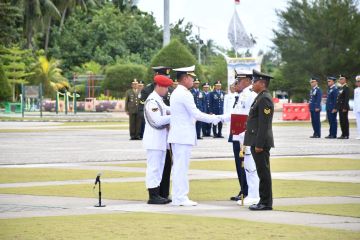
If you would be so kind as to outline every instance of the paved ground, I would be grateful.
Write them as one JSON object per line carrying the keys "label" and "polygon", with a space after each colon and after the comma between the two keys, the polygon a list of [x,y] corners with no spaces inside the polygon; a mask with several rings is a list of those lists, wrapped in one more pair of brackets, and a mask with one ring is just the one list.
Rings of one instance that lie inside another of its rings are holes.
{"label": "paved ground", "polygon": [[[145,172],[143,168],[132,168],[105,166],[100,167],[95,164],[106,162],[111,163],[144,162],[146,152],[142,149],[141,141],[129,141],[128,130],[100,129],[86,129],[79,127],[61,127],[57,122],[0,122],[0,167],[46,167],[84,169],[131,171]],[[360,231],[360,218],[355,218],[279,211],[251,212],[245,207],[238,206],[229,201],[202,202],[196,207],[151,206],[139,201],[103,200],[108,207],[102,209],[91,207],[96,203],[96,199],[61,197],[29,196],[24,195],[0,194],[0,219],[26,217],[89,214],[116,212],[156,212],[242,219],[254,221],[290,224]],[[351,129],[350,134],[352,138],[347,140],[310,139],[311,129],[305,126],[285,127],[274,126],[275,148],[271,151],[272,157],[286,156],[299,157],[310,155],[317,157],[347,157],[360,160],[360,141],[355,139],[355,129]],[[290,179],[360,183],[360,171],[315,171],[311,172],[272,173],[274,179]],[[232,147],[225,139],[206,138],[198,142],[198,146],[194,147],[192,156],[193,160],[232,159]],[[289,205],[333,203],[337,204],[346,203],[353,203],[360,204],[360,196],[346,196],[342,197],[304,198],[283,198],[274,200],[274,206]],[[214,179],[235,178],[235,173],[220,171],[190,170],[190,179]],[[0,188],[10,187],[93,183],[93,179],[77,181],[38,182],[9,184],[0,184]],[[107,179],[108,182],[144,181],[143,177],[135,178]],[[95,119],[113,118],[114,114],[95,116]],[[32,129],[20,132],[12,131],[5,131],[9,129]],[[80,119],[93,120],[92,115],[85,115]],[[327,135],[327,129],[323,129],[323,136]]]}
{"label": "paved ground", "polygon": [[[18,122],[14,123],[0,122],[0,164],[57,163],[123,161],[145,160],[145,151],[143,150],[141,141],[129,141],[128,130],[103,129],[89,129],[69,127],[60,127],[54,123],[40,123]],[[284,127],[274,126],[275,148],[271,150],[272,156],[295,156],[318,155],[348,155],[360,159],[360,140],[355,140],[355,128],[350,130],[351,138],[346,140],[330,139],[310,139],[309,136],[312,135],[312,130],[308,126],[288,127]],[[194,147],[192,154],[192,158],[228,158],[232,157],[232,146],[224,139],[203,138],[205,139],[198,141],[198,146]],[[32,129],[24,132],[7,132],[3,130],[12,128]],[[323,129],[322,136],[326,136],[327,129]]]}
{"label": "paved ground", "polygon": [[[0,206],[0,219],[19,218],[41,216],[58,216],[109,213],[134,212],[145,212],[175,214],[215,217],[230,218],[262,222],[266,222],[286,224],[311,226],[345,230],[360,231],[360,218],[333,216],[317,214],[277,211],[275,206],[275,211],[255,212],[249,211],[246,206],[239,206],[230,201],[200,202],[198,206],[194,207],[177,207],[170,205],[149,205],[143,202],[137,201],[109,200],[103,200],[104,208],[97,208],[92,206],[98,203],[94,199],[88,198],[58,197],[49,197],[22,195],[0,194],[1,203]],[[360,204],[360,197],[319,197],[317,198],[287,198],[274,200],[274,206],[313,204],[320,204],[324,202],[329,204],[352,203]]]}

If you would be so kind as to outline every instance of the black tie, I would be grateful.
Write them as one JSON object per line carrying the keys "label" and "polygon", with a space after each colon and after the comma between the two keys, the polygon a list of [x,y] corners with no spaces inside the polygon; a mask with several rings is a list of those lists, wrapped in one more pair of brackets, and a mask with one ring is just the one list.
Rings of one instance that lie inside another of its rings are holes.
{"label": "black tie", "polygon": [[240,96],[235,96],[235,101],[233,107],[234,109],[238,101],[239,97]]}

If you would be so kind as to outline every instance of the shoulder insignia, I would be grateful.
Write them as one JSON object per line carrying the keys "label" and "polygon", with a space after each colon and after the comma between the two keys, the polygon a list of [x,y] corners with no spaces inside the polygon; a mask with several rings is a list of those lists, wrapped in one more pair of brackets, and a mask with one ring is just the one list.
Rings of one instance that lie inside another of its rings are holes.
{"label": "shoulder insignia", "polygon": [[269,108],[265,108],[264,111],[265,114],[267,115],[271,113],[271,109]]}
{"label": "shoulder insignia", "polygon": [[155,112],[159,110],[159,108],[152,108],[152,111]]}

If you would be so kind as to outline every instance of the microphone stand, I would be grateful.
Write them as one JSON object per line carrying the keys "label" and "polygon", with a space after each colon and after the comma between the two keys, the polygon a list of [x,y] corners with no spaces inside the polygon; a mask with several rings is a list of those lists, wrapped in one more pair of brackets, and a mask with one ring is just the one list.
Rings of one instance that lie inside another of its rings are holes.
{"label": "microphone stand", "polygon": [[97,183],[99,183],[99,203],[93,207],[104,207],[107,205],[102,205],[101,200],[101,185],[100,176],[99,174],[96,178],[94,189]]}

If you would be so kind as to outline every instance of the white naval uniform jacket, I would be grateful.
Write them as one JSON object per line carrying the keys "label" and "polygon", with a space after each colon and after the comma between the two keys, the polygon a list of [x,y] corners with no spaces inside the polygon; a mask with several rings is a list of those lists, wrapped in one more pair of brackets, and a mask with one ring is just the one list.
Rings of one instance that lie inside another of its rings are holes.
{"label": "white naval uniform jacket", "polygon": [[151,126],[148,121],[152,121],[152,124],[156,126],[162,126],[166,125],[170,123],[170,115],[166,115],[167,111],[170,111],[169,107],[165,105],[161,96],[157,94],[154,90],[148,97],[144,107],[144,115],[146,123],[143,138],[143,145],[145,149],[158,150],[166,151],[167,145],[168,127],[161,129],[157,129]]}
{"label": "white naval uniform jacket", "polygon": [[178,86],[172,93],[170,97],[170,108],[171,112],[170,121],[170,127],[168,139],[168,143],[173,143],[191,145],[196,145],[197,141],[196,130],[195,125],[196,121],[200,121],[214,124],[218,123],[216,115],[209,115],[202,112],[198,109],[196,107],[193,96],[187,88],[182,85],[178,85]]}

